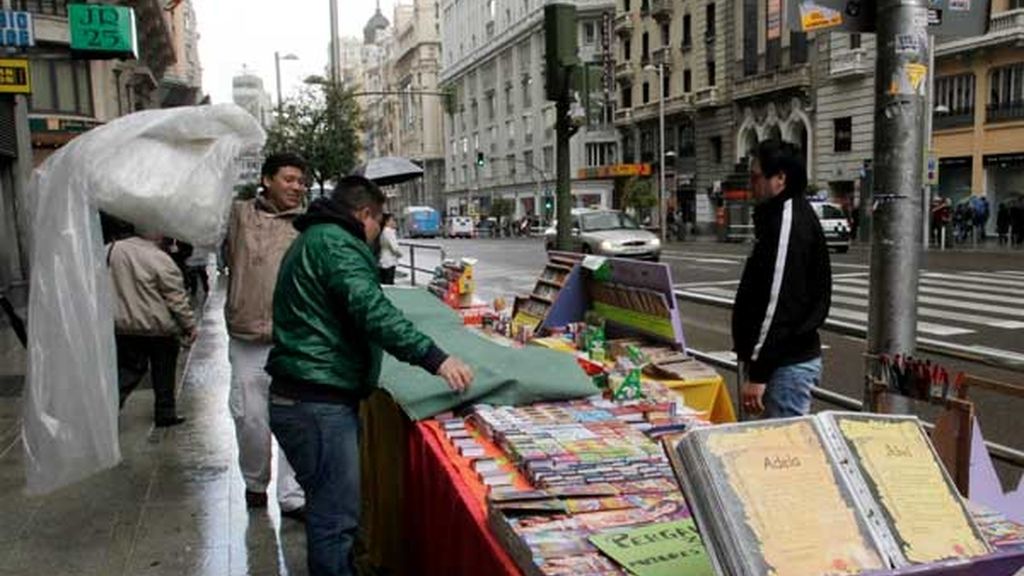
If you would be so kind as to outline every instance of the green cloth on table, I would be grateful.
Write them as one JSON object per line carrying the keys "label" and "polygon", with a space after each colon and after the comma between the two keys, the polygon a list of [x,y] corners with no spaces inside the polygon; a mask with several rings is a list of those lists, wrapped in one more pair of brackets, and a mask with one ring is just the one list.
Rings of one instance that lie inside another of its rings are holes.
{"label": "green cloth on table", "polygon": [[459,358],[472,367],[475,377],[473,384],[465,394],[452,393],[443,380],[385,354],[379,385],[388,391],[412,420],[422,420],[462,406],[480,403],[499,405],[519,405],[548,400],[563,400],[590,396],[600,393],[571,355],[537,347],[517,349],[502,346],[466,329],[459,315],[434,296],[422,289],[389,288],[385,291],[391,302],[444,351]]}

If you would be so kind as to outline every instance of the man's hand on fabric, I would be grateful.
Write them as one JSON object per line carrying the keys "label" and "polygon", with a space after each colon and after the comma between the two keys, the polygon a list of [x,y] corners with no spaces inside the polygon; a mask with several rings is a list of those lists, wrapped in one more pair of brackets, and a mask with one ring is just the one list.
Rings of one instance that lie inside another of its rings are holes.
{"label": "man's hand on fabric", "polygon": [[748,381],[741,386],[741,397],[743,406],[746,413],[753,415],[759,415],[764,411],[763,396],[766,388],[766,384],[752,382]]}
{"label": "man's hand on fabric", "polygon": [[461,393],[468,389],[473,380],[474,376],[471,368],[459,359],[454,357],[448,357],[440,367],[437,375],[444,379],[449,388],[456,392]]}

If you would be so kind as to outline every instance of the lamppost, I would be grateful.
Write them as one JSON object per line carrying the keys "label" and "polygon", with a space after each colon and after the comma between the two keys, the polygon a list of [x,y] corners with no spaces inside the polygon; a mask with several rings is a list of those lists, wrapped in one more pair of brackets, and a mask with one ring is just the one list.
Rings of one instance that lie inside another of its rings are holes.
{"label": "lamppost", "polygon": [[662,244],[667,240],[666,228],[667,224],[665,202],[665,162],[666,158],[665,145],[665,104],[664,63],[660,62],[656,65],[648,65],[644,67],[645,72],[657,71],[659,80],[658,84],[659,102],[659,179],[658,202],[659,226],[659,234]]}
{"label": "lamppost", "polygon": [[280,60],[295,61],[299,59],[295,54],[287,54],[284,56],[280,56],[279,52],[275,50],[274,54],[275,60],[276,80],[277,102],[278,115],[281,116],[283,109]]}

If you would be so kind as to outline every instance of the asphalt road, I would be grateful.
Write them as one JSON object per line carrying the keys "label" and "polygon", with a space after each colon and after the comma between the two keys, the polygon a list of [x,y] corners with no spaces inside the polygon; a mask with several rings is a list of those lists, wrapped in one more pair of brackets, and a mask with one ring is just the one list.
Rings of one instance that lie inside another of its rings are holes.
{"label": "asphalt road", "polygon": [[[1012,383],[1024,382],[1024,251],[931,251],[923,257],[919,297],[919,337],[951,343],[1021,362],[1021,372],[932,357],[952,370]],[[478,259],[477,274],[478,293],[483,297],[530,292],[546,258],[540,239],[502,239],[498,240],[443,240],[426,242],[444,246],[448,257],[470,257]],[[749,246],[708,242],[668,244],[661,260],[671,267],[677,290],[730,299],[737,286]],[[866,327],[869,279],[868,250],[857,245],[847,254],[832,255],[834,292],[831,318]],[[825,369],[822,387],[860,400],[863,395],[864,340],[824,331],[823,338]],[[731,353],[730,310],[679,299],[687,346],[706,352]],[[1024,401],[979,390],[971,392],[985,438],[1024,450],[1024,427],[1020,422]],[[437,262],[437,253],[417,252],[418,266],[430,267]],[[1000,466],[1000,476],[1015,487],[1020,473]],[[816,405],[814,409],[829,409],[824,405]]]}

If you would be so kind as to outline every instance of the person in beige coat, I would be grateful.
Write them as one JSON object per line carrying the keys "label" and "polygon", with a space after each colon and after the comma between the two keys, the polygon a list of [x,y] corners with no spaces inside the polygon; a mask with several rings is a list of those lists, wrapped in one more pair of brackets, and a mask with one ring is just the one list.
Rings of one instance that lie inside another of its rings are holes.
{"label": "person in beige coat", "polygon": [[135,236],[113,242],[107,246],[107,258],[114,298],[114,316],[121,407],[146,374],[150,373],[155,397],[154,418],[157,428],[180,425],[185,419],[177,415],[175,399],[176,372],[179,349],[182,344],[190,345],[196,338],[196,324],[180,270],[173,260],[158,245],[160,238],[146,238]]}
{"label": "person in beige coat", "polygon": [[[264,508],[267,502],[266,492],[271,478],[272,436],[269,424],[269,391],[271,379],[264,369],[271,347],[273,291],[282,257],[298,234],[292,221],[304,211],[306,192],[306,162],[294,154],[273,154],[266,158],[261,171],[262,192],[254,199],[233,204],[224,251],[230,274],[225,315],[230,338],[229,356],[232,372],[229,406],[235,425],[240,467],[246,487],[247,508]],[[278,451],[277,496],[282,515],[303,520],[305,497],[282,451]]]}

